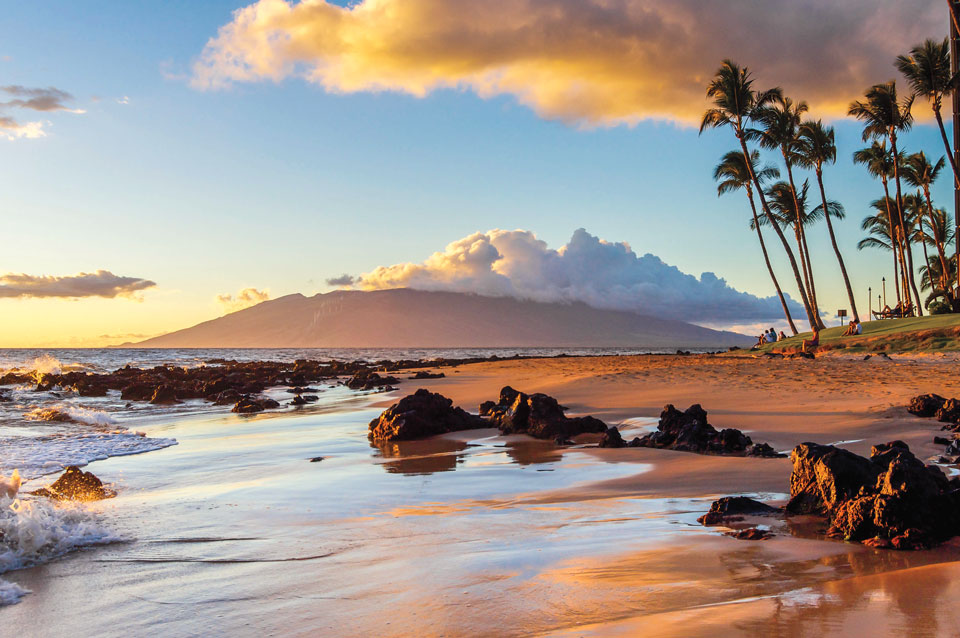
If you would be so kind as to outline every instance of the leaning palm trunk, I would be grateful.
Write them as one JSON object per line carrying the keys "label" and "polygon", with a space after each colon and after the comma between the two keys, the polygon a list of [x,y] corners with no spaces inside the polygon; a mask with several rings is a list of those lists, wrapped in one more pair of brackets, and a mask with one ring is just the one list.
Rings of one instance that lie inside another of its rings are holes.
{"label": "leaning palm trunk", "polygon": [[[923,188],[927,206],[927,210],[930,221],[931,232],[930,236],[937,250],[941,268],[941,288],[945,294],[949,292],[949,282],[946,280],[950,277],[944,248],[940,240],[936,234],[936,222],[934,218],[934,214],[931,195],[930,196],[929,185],[925,184]],[[929,271],[929,263],[928,265],[928,273]]]}
{"label": "leaning palm trunk", "polygon": [[895,285],[896,297],[898,305],[902,302],[899,274],[899,263],[900,259],[898,233],[897,227],[894,223],[890,206],[890,197],[887,177],[881,179],[883,185],[885,196],[884,200],[887,214],[888,227],[890,231],[891,243],[891,252],[893,256],[894,275],[893,280]]}
{"label": "leaning palm trunk", "polygon": [[749,153],[742,132],[738,132],[737,137],[746,163],[761,203],[762,210],[784,246],[786,252],[798,286],[801,299],[808,317],[808,321],[811,326],[816,326],[815,316],[811,308],[795,258],[783,233],[776,220],[770,212],[762,187],[752,167]]}
{"label": "leaning palm trunk", "polygon": [[891,149],[894,160],[893,162],[896,191],[896,198],[900,224],[903,231],[904,251],[906,253],[910,288],[916,300],[917,316],[923,316],[922,307],[922,301],[915,282],[913,259],[909,236],[906,232],[903,210],[903,202],[899,167],[900,161],[898,152],[896,131],[891,129],[889,137],[891,141]]}
{"label": "leaning palm trunk", "polygon": [[748,190],[747,193],[750,203],[752,211],[754,224],[760,245],[767,268],[773,282],[785,316],[793,335],[797,335],[798,331],[795,325],[780,286],[773,270],[765,244],[752,192]]}
{"label": "leaning palm trunk", "polygon": [[833,249],[837,258],[846,289],[853,316],[856,321],[860,321],[853,292],[843,258],[838,246],[830,217],[822,176],[822,170],[818,164],[816,172],[827,227]]}
{"label": "leaning palm trunk", "polygon": [[796,227],[798,231],[798,247],[808,298],[812,307],[817,327],[821,329],[825,327],[819,317],[819,308],[816,298],[816,294],[809,254],[807,249],[803,221],[801,217],[801,211],[792,172],[792,165],[785,151],[782,153],[788,176],[788,180],[793,198],[796,215]]}

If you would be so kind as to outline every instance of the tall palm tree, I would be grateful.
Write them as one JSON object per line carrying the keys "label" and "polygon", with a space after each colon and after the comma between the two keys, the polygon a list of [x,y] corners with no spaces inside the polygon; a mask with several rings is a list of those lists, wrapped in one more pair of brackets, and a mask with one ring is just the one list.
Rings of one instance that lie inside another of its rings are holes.
{"label": "tall palm tree", "polygon": [[[884,206],[888,221],[888,228],[893,229],[898,227],[893,218],[896,204],[889,195],[889,180],[893,175],[893,156],[884,142],[874,140],[870,146],[853,153],[853,162],[865,165],[870,174],[881,181],[885,195],[883,200],[876,200],[874,204],[879,203]],[[900,272],[899,263],[905,259],[902,253],[902,244],[896,239],[898,235],[895,231],[891,236],[891,254],[893,258],[894,275],[893,279],[895,286],[897,303],[901,303]]]}
{"label": "tall palm tree", "polygon": [[[898,97],[895,80],[869,87],[865,94],[866,100],[852,102],[847,113],[864,123],[863,140],[876,139],[889,139],[892,154],[896,159],[900,156],[898,150],[898,133],[906,131],[912,127],[913,119],[910,111],[915,97],[910,96],[901,102]],[[908,280],[915,299],[918,314],[922,317],[922,302],[915,282],[913,261],[909,235],[903,237],[908,266]],[[905,228],[899,161],[893,162],[897,209],[900,217],[901,226]]]}
{"label": "tall palm tree", "polygon": [[751,155],[751,164],[748,168],[741,151],[730,151],[724,155],[720,163],[715,167],[714,178],[718,183],[718,196],[740,189],[745,190],[750,203],[753,221],[752,226],[756,231],[765,262],[767,268],[782,306],[783,312],[793,334],[798,334],[786,301],[771,264],[762,233],[753,194],[753,175],[756,175],[760,183],[779,177],[779,170],[771,166],[766,166],[758,170],[759,152],[754,150]]}
{"label": "tall palm tree", "polygon": [[[944,297],[949,302],[953,301],[949,291],[956,276],[956,260],[951,259],[946,264],[946,270],[943,270],[943,265],[938,261],[934,261],[921,271],[921,290],[932,290],[924,303],[928,306],[935,298]],[[930,232],[924,234],[923,241],[928,244],[939,243],[943,245],[949,245],[955,238],[955,230],[944,209],[938,208],[934,210]],[[944,287],[943,282],[947,282],[948,286]]]}
{"label": "tall palm tree", "polygon": [[812,214],[808,211],[807,202],[809,183],[805,181],[798,195],[788,182],[780,181],[769,187],[766,192],[772,216],[781,228],[791,228],[794,233],[798,253],[809,258],[808,248],[803,239],[803,228],[817,220],[819,213]]}
{"label": "tall palm tree", "polygon": [[825,127],[820,119],[805,121],[798,130],[798,137],[800,141],[800,151],[805,164],[814,168],[821,197],[821,205],[826,212],[824,216],[833,249],[837,259],[847,292],[854,319],[859,322],[859,317],[852,288],[842,255],[838,246],[831,219],[823,181],[823,166],[827,163],[835,163],[836,156],[835,132],[833,127]]}
{"label": "tall palm tree", "polygon": [[896,66],[905,77],[913,90],[915,96],[922,96],[927,98],[935,115],[943,143],[952,168],[956,184],[960,186],[960,169],[956,164],[946,132],[941,112],[943,99],[955,89],[957,79],[951,71],[949,38],[940,41],[929,39],[914,47],[908,54],[897,56]]}
{"label": "tall palm tree", "polygon": [[[754,118],[760,127],[749,129],[747,133],[750,138],[757,139],[762,147],[781,152],[787,174],[787,179],[794,201],[793,210],[798,211],[800,207],[792,168],[804,161],[801,151],[801,143],[798,137],[798,129],[801,123],[803,114],[809,109],[805,102],[795,102],[787,97],[780,95],[772,99],[769,105],[758,108]],[[814,309],[818,308],[815,284],[812,268],[806,249],[800,251],[800,260],[809,299]],[[798,221],[797,226],[800,232],[801,242],[805,249],[807,243],[803,224]],[[819,312],[815,312],[818,327],[824,327],[819,317]]]}
{"label": "tall palm tree", "polygon": [[[897,56],[896,66],[907,79],[916,96],[925,96],[930,103],[940,131],[943,144],[953,172],[955,188],[960,188],[960,171],[947,136],[941,112],[943,98],[957,89],[959,77],[953,73],[951,67],[949,37],[941,41],[930,39],[915,47],[906,55]],[[952,0],[949,3],[952,18],[956,26],[957,19],[956,8]],[[954,224],[960,224],[960,210],[954,210]],[[957,236],[955,249],[960,255],[960,235]],[[960,288],[960,278],[956,282]],[[943,274],[948,274],[946,267]]]}
{"label": "tall palm tree", "polygon": [[927,236],[924,226],[924,217],[927,213],[926,204],[921,191],[904,195],[904,206],[908,219],[916,220],[916,225],[912,228],[911,239],[915,242],[919,242],[922,246],[925,266],[929,272],[931,264],[928,247],[930,243],[926,241]]}
{"label": "tall palm tree", "polygon": [[765,216],[770,222],[787,253],[799,290],[801,299],[806,311],[811,326],[817,325],[817,317],[810,304],[796,260],[783,233],[774,221],[766,201],[762,186],[750,166],[750,153],[747,147],[746,130],[750,119],[758,109],[767,105],[780,94],[779,88],[761,92],[753,90],[753,80],[747,67],[742,68],[730,60],[724,60],[709,84],[706,93],[713,101],[714,106],[705,112],[700,127],[701,134],[706,128],[728,127],[732,129],[739,144],[746,163],[752,175],[752,179]]}
{"label": "tall palm tree", "polygon": [[[934,223],[933,217],[934,211],[930,190],[931,185],[939,176],[945,165],[943,156],[934,164],[930,163],[923,151],[906,156],[904,164],[904,180],[911,186],[922,189],[924,201],[920,208],[928,217],[931,227]],[[938,243],[934,243],[941,263],[941,272],[945,274],[949,272],[944,246]],[[947,290],[948,282],[943,282],[943,288]]]}
{"label": "tall palm tree", "polygon": [[[869,247],[889,250],[896,255],[901,243],[898,238],[903,232],[897,226],[897,220],[891,217],[890,211],[896,204],[888,197],[875,200],[869,204],[875,213],[864,218],[861,224],[861,228],[868,232],[868,236],[860,240],[857,245],[858,251]],[[894,281],[897,286],[902,282],[897,270],[898,260],[894,259]],[[897,303],[902,302],[897,288]]]}

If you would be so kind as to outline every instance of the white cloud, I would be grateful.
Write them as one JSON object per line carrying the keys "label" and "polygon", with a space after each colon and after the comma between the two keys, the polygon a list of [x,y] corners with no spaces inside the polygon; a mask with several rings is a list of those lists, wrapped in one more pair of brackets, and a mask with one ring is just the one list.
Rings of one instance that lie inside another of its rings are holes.
{"label": "white cloud", "polygon": [[119,276],[105,270],[99,270],[93,273],[81,273],[65,276],[37,276],[20,273],[9,273],[0,275],[0,298],[73,298],[96,297],[108,298],[123,297],[140,301],[139,293],[144,290],[156,286],[155,282],[142,278]]}
{"label": "white cloud", "polygon": [[[699,323],[745,323],[774,321],[783,315],[779,300],[774,296],[763,298],[735,290],[713,273],[707,272],[697,278],[663,262],[652,254],[637,256],[626,243],[606,242],[579,228],[565,246],[554,251],[529,230],[494,230],[478,232],[449,244],[444,251],[435,253],[421,263],[404,263],[380,267],[359,277],[355,287],[366,290],[410,287],[415,289],[469,292],[491,296],[509,296],[547,302],[582,302],[600,308],[624,310]],[[791,301],[793,311],[802,313],[802,309]]]}

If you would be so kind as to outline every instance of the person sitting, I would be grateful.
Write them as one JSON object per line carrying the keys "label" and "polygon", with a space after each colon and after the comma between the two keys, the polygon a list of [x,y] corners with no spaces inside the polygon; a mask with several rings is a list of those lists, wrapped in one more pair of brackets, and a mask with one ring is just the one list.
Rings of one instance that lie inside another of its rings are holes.
{"label": "person sitting", "polygon": [[787,337],[784,332],[785,331],[780,331],[777,340],[779,341],[783,341],[787,339]]}
{"label": "person sitting", "polygon": [[758,349],[764,345],[766,344],[764,336],[762,334],[758,336],[758,342],[750,349]]}
{"label": "person sitting", "polygon": [[813,354],[814,349],[819,346],[819,333],[818,329],[814,326],[812,337],[809,339],[804,339],[802,342],[802,352],[805,354]]}
{"label": "person sitting", "polygon": [[766,334],[767,339],[768,343],[775,343],[777,340],[777,336],[775,331],[773,327],[770,327]]}
{"label": "person sitting", "polygon": [[858,321],[854,318],[848,325],[846,329],[842,334],[842,336],[855,336],[861,334],[861,329]]}

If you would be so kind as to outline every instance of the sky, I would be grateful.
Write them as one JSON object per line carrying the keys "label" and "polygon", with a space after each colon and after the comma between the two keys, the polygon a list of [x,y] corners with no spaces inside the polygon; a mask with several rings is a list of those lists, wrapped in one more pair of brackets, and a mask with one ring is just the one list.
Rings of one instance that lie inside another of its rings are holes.
{"label": "sky", "polygon": [[[882,190],[849,156],[862,145],[860,124],[845,116],[846,106],[871,84],[897,78],[892,59],[927,37],[946,35],[946,10],[939,1],[735,0],[723,3],[639,0],[363,0],[346,6],[319,1],[10,2],[0,23],[0,226],[6,240],[0,255],[0,347],[97,346],[132,341],[188,326],[282,294],[326,292],[344,284],[364,289],[407,285],[554,300],[576,300],[751,331],[760,323],[783,326],[742,193],[717,197],[711,169],[735,141],[728,131],[697,132],[706,83],[724,56],[751,67],[759,86],[779,86],[836,127],[839,161],[824,174],[828,197],[842,202],[849,217],[836,228],[860,307],[891,273],[889,254],[856,250],[860,222]],[[828,314],[849,305],[823,225],[809,229],[819,299]],[[939,157],[944,151],[924,100],[914,106],[919,122],[901,141],[902,148]],[[786,260],[776,250],[773,261],[785,290],[794,292]],[[942,177],[932,191],[941,206],[950,203],[950,183]]]}

